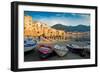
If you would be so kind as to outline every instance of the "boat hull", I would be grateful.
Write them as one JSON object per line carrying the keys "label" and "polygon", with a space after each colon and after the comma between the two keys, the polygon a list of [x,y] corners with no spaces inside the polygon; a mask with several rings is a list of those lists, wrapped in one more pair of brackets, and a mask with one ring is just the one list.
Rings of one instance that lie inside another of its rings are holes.
{"label": "boat hull", "polygon": [[52,56],[53,56],[53,52],[52,47],[45,45],[41,45],[38,47],[38,51],[40,59],[47,59]]}
{"label": "boat hull", "polygon": [[68,53],[68,49],[64,46],[59,45],[55,45],[54,47],[54,51],[58,54],[57,55],[61,57],[67,54]]}
{"label": "boat hull", "polygon": [[26,47],[24,47],[24,52],[27,52],[33,50],[36,46],[35,44],[34,46]]}
{"label": "boat hull", "polygon": [[69,46],[65,46],[69,49],[70,52],[77,54],[82,57],[86,57],[90,55],[91,54],[87,53],[86,48],[74,48]]}
{"label": "boat hull", "polygon": [[33,50],[37,45],[37,41],[32,39],[33,38],[25,38],[24,41],[24,52],[27,52]]}

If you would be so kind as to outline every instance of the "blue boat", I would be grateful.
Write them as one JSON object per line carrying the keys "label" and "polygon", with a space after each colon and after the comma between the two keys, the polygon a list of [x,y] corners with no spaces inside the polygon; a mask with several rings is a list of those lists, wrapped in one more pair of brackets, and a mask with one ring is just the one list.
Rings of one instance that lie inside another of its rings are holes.
{"label": "blue boat", "polygon": [[30,51],[30,50],[34,49],[37,45],[37,41],[30,37],[26,38],[24,38],[24,52]]}
{"label": "blue boat", "polygon": [[72,51],[70,52],[80,55],[81,57],[85,57],[89,55],[90,55],[90,46],[88,45],[83,47],[77,46],[79,45],[69,44],[68,46],[68,43],[66,47],[70,50],[68,51]]}

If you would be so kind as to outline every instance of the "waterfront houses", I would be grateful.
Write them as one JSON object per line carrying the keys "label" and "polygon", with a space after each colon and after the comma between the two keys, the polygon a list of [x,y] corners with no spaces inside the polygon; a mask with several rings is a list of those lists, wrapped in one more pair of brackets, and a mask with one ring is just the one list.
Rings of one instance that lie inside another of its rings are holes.
{"label": "waterfront houses", "polygon": [[66,32],[63,30],[59,30],[52,28],[49,26],[47,26],[49,25],[43,22],[38,21],[34,21],[31,16],[24,16],[24,36],[26,37],[30,36],[34,38],[39,37],[44,37],[45,39],[56,40],[67,40],[77,38],[84,37],[88,37],[89,39],[90,35],[90,32]]}

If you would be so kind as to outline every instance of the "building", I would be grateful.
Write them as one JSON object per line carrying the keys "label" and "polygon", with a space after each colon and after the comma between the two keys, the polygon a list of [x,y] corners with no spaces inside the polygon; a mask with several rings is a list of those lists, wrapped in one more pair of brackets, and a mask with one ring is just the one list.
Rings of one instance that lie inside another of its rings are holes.
{"label": "building", "polygon": [[35,38],[40,37],[44,37],[45,39],[56,40],[69,40],[83,38],[87,39],[90,38],[90,33],[88,32],[66,32],[62,30],[57,30],[53,28],[52,28],[45,23],[37,21],[33,21],[31,16],[24,16],[24,36],[27,37],[31,36],[31,37]]}

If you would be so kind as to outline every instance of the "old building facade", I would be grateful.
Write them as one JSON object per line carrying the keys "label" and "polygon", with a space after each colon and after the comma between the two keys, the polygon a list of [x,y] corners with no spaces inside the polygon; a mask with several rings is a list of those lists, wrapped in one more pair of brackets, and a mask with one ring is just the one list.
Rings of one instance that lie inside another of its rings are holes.
{"label": "old building facade", "polygon": [[39,37],[44,37],[46,39],[59,40],[67,40],[79,38],[84,37],[88,37],[89,38],[90,37],[90,33],[88,32],[65,32],[62,30],[57,30],[53,28],[52,28],[45,23],[37,21],[33,21],[31,16],[24,16],[24,36],[26,37],[30,36],[34,38]]}
{"label": "old building facade", "polygon": [[35,21],[33,21],[31,16],[24,16],[24,36],[26,37],[30,36],[34,38],[37,37],[43,37],[47,39],[61,40],[64,40],[65,38],[65,32],[62,30],[57,30],[50,27],[46,24],[41,22]]}

